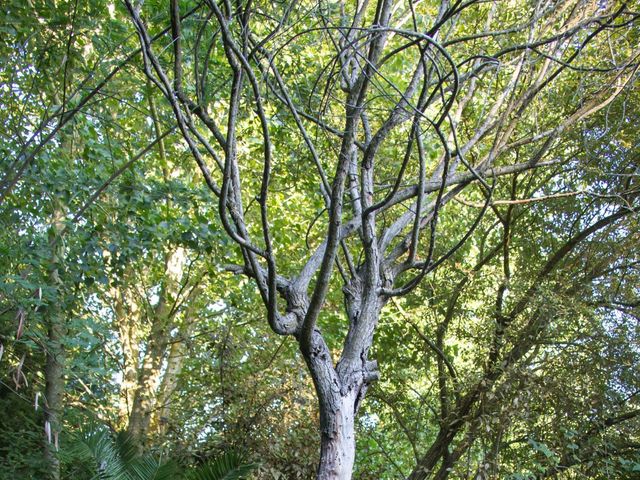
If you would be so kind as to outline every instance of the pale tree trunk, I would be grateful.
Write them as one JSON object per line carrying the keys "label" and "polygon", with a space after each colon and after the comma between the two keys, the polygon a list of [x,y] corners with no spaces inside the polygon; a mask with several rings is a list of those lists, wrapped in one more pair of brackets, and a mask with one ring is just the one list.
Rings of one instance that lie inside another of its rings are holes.
{"label": "pale tree trunk", "polygon": [[142,367],[138,373],[137,384],[134,390],[131,410],[128,423],[127,432],[140,451],[144,451],[144,445],[149,432],[152,412],[155,406],[157,390],[160,381],[163,357],[165,351],[167,338],[166,333],[166,318],[156,317],[153,320],[152,330],[147,340],[147,349],[144,356]]}
{"label": "pale tree trunk", "polygon": [[[377,378],[377,362],[367,360],[368,347],[364,347],[357,356],[357,361],[350,361],[343,355],[337,367],[334,367],[330,352],[320,333],[314,332],[311,350],[302,352],[311,373],[319,402],[321,438],[321,448],[317,476],[317,480],[351,480],[355,457],[355,422],[356,416],[369,384]],[[354,335],[349,335],[348,345],[354,345]],[[376,321],[377,317],[370,319]]]}
{"label": "pale tree trunk", "polygon": [[186,257],[184,249],[180,247],[168,254],[165,263],[165,274],[160,292],[160,298],[152,313],[153,314],[151,330],[147,342],[147,346],[134,395],[127,431],[139,451],[143,451],[150,429],[153,412],[156,407],[163,363],[166,352],[170,331],[173,325],[172,320],[174,313],[173,309],[178,291],[179,282],[182,278],[183,270],[186,263]]}
{"label": "pale tree trunk", "polygon": [[349,320],[349,328],[339,361],[334,365],[331,353],[319,329],[315,328],[311,335],[310,341],[300,341],[301,352],[311,374],[319,403],[320,417],[321,441],[320,459],[317,472],[317,480],[351,480],[355,457],[355,420],[360,406],[365,397],[369,385],[379,377],[377,361],[368,359],[369,350],[372,344],[374,331],[379,319],[380,313],[385,301],[376,293],[380,282],[379,270],[375,266],[370,269],[363,269],[363,275],[370,275],[365,279],[355,276],[344,289],[346,310]]}
{"label": "pale tree trunk", "polygon": [[328,347],[318,332],[313,335],[311,351],[302,352],[311,373],[318,398],[320,414],[321,445],[320,458],[317,473],[317,480],[347,480],[351,478],[355,455],[355,422],[357,389],[353,388],[348,389],[344,388],[335,368]]}
{"label": "pale tree trunk", "polygon": [[61,430],[61,421],[65,383],[64,382],[65,354],[63,343],[66,333],[66,326],[62,314],[61,305],[63,293],[59,270],[62,266],[63,250],[61,236],[64,229],[64,216],[61,204],[56,200],[53,223],[49,235],[49,241],[52,248],[51,265],[49,274],[51,283],[57,290],[57,301],[47,308],[48,336],[45,364],[44,421],[45,421],[44,456],[48,466],[50,478],[56,480],[60,479],[60,464],[57,455],[59,434]]}
{"label": "pale tree trunk", "polygon": [[321,446],[320,459],[317,478],[321,480],[351,479],[355,456],[355,395],[351,393],[345,396],[339,396],[336,403],[328,404],[321,408]]}
{"label": "pale tree trunk", "polygon": [[148,435],[152,412],[155,405],[155,397],[161,374],[163,346],[163,339],[157,336],[149,341],[149,351],[145,356],[141,374],[134,396],[131,413],[130,413],[127,431],[139,451],[143,451],[145,446],[145,442]]}
{"label": "pale tree trunk", "polygon": [[178,385],[178,378],[182,369],[183,361],[186,349],[183,341],[177,340],[172,344],[168,354],[166,370],[163,376],[159,390],[155,419],[154,423],[156,427],[158,434],[163,435],[166,431],[166,427],[169,420],[171,408],[171,398]]}
{"label": "pale tree trunk", "polygon": [[126,288],[113,288],[112,293],[116,325],[123,357],[122,373],[123,377],[121,382],[120,389],[119,418],[123,425],[127,423],[132,410],[135,391],[138,383],[140,326],[141,320],[139,308],[136,301]]}
{"label": "pale tree trunk", "polygon": [[[193,317],[194,304],[193,300],[187,308],[183,320],[178,336],[171,345],[168,355],[166,365],[166,369],[159,388],[158,397],[158,408],[156,409],[155,422],[158,434],[165,435],[171,412],[171,406],[172,396],[178,385],[179,376],[182,370],[187,349],[186,341],[193,333],[196,323]],[[198,296],[200,289],[196,286],[190,294],[188,298],[192,300]]]}

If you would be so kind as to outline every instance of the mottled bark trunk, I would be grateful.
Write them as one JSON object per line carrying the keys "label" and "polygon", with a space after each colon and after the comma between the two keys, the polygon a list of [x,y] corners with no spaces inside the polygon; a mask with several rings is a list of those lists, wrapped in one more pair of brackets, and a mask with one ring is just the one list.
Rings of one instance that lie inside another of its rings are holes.
{"label": "mottled bark trunk", "polygon": [[320,460],[317,475],[318,480],[351,480],[355,457],[355,394],[352,393],[346,396],[337,398],[335,403],[331,403],[321,406],[321,445]]}
{"label": "mottled bark trunk", "polygon": [[156,335],[150,339],[147,352],[145,356],[137,387],[135,391],[127,429],[127,432],[140,452],[144,450],[146,440],[148,435],[151,422],[151,418],[156,401],[156,394],[160,379],[165,340],[162,336],[156,333]]}
{"label": "mottled bark trunk", "polygon": [[313,334],[310,347],[305,348],[305,344],[301,342],[301,350],[313,379],[319,404],[320,414],[321,440],[320,460],[317,472],[317,480],[351,480],[354,465],[356,440],[355,435],[355,418],[366,393],[369,384],[378,379],[377,362],[368,360],[368,355],[373,339],[373,334],[383,303],[371,287],[378,282],[368,282],[364,288],[359,279],[354,279],[345,289],[347,312],[350,322],[341,357],[338,364],[334,366],[330,351],[320,332],[316,329]]}
{"label": "mottled bark trunk", "polygon": [[174,308],[179,284],[186,261],[186,257],[184,249],[180,247],[166,256],[165,265],[165,275],[162,285],[157,306],[154,308],[151,329],[148,339],[142,367],[139,375],[128,423],[127,432],[140,452],[144,450],[145,442],[149,434],[153,413],[158,403],[158,388],[160,384],[163,363],[166,353],[170,331],[173,326],[172,320],[175,313]]}
{"label": "mottled bark trunk", "polygon": [[184,315],[183,321],[178,335],[171,345],[168,355],[166,369],[159,389],[157,413],[155,417],[155,424],[160,435],[164,435],[167,427],[171,412],[171,404],[173,393],[177,389],[179,376],[182,370],[187,349],[187,342],[189,338],[193,333],[196,325],[194,300],[198,297],[201,291],[200,287],[196,285],[190,293],[188,298],[189,304]]}
{"label": "mottled bark trunk", "polygon": [[178,385],[178,379],[182,369],[184,357],[186,350],[185,343],[179,340],[172,344],[168,356],[166,369],[159,390],[157,412],[155,423],[158,433],[162,436],[166,431],[166,427],[170,417],[172,396]]}
{"label": "mottled bark trunk", "polygon": [[330,352],[320,333],[315,331],[311,350],[302,352],[311,373],[319,402],[321,437],[320,459],[317,472],[317,480],[351,480],[355,459],[355,420],[359,406],[365,394],[369,376],[366,366],[375,362],[363,362],[334,367]]}
{"label": "mottled bark trunk", "polygon": [[64,229],[64,213],[61,205],[57,201],[52,226],[49,233],[49,242],[52,248],[49,276],[51,284],[56,288],[57,294],[56,301],[51,303],[47,309],[48,334],[45,363],[44,422],[44,457],[48,465],[49,478],[56,480],[60,479],[60,464],[57,455],[59,434],[61,430],[61,422],[65,384],[64,379],[65,357],[63,342],[66,335],[66,326],[61,307],[64,295],[60,273],[64,251],[61,236]]}
{"label": "mottled bark trunk", "polygon": [[133,298],[127,294],[127,289],[114,289],[112,295],[114,299],[115,321],[123,357],[122,373],[123,377],[120,387],[120,397],[119,412],[121,424],[127,424],[133,405],[134,397],[138,382],[139,362],[139,349],[138,344],[140,336],[139,332],[141,319],[138,307]]}
{"label": "mottled bark trunk", "polygon": [[60,479],[60,464],[57,456],[58,444],[58,437],[61,430],[61,421],[64,390],[64,372],[65,358],[62,344],[65,334],[64,327],[60,319],[55,313],[59,313],[56,307],[51,318],[48,333],[48,342],[45,366],[45,390],[44,419],[45,423],[44,456],[47,463],[50,478],[56,480]]}

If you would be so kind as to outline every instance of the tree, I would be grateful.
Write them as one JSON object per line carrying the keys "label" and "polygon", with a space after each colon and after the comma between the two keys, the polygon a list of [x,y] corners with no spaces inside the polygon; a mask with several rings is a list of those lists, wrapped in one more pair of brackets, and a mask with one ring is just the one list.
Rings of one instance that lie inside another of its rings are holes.
{"label": "tree", "polygon": [[[516,13],[467,2],[442,2],[433,18],[412,4],[403,12],[392,2],[320,5],[314,12],[318,20],[310,25],[301,15],[309,14],[302,6],[286,4],[260,23],[253,19],[265,15],[261,4],[237,5],[206,2],[207,20],[197,32],[185,33],[178,1],[171,2],[172,78],[155,50],[139,6],[126,4],[141,41],[146,74],[170,103],[179,129],[217,201],[224,228],[241,250],[244,263],[236,270],[255,279],[266,307],[269,324],[277,334],[295,336],[314,382],[320,407],[321,451],[318,478],[350,478],[355,456],[354,419],[369,386],[378,377],[376,361],[368,359],[381,310],[390,299],[407,294],[465,243],[489,208],[497,177],[569,161],[562,157],[544,162],[563,132],[613,101],[634,77],[636,51],[624,49],[614,67],[590,67],[580,64],[585,51],[598,46],[600,38],[629,24],[633,17],[625,3],[604,6],[594,3],[519,6],[519,20],[498,31],[491,30],[494,18]],[[276,149],[273,124],[285,114],[294,121],[306,149],[294,159],[315,164],[327,215],[324,238],[296,274],[280,274],[277,252],[278,234],[271,226],[269,188],[275,188]],[[530,110],[549,89],[554,94],[556,80],[565,71],[594,70],[605,73],[578,105],[567,105],[542,129],[528,135]],[[445,238],[445,248],[435,249],[439,223],[445,205],[472,183],[479,183],[486,199],[480,212],[455,241]],[[344,300],[348,329],[335,362],[318,322],[336,264],[344,281]],[[248,179],[238,141],[243,122],[259,122],[263,157],[260,181]],[[543,278],[583,239],[634,211],[631,203],[582,230],[551,257],[540,273]],[[288,51],[303,59],[305,48],[326,44],[320,70],[287,72]],[[427,453],[412,478],[423,478],[444,454],[442,450],[458,430],[454,427],[441,430],[442,440]],[[475,18],[486,22],[480,33],[469,35],[454,26],[474,7]],[[503,331],[526,307],[533,288],[503,319],[498,298],[498,324]],[[485,114],[475,119],[475,128],[465,135],[464,113],[476,107],[478,96],[483,94]],[[215,69],[220,87],[214,95],[209,89],[206,66],[211,57],[229,70]],[[487,382],[497,380],[500,331],[487,369]],[[534,144],[523,163],[505,164],[503,159],[523,145]],[[467,416],[470,404],[484,387],[483,383],[461,400],[458,418]],[[209,99],[220,101],[225,98],[224,115],[209,116]],[[502,362],[506,364],[528,351],[520,341]],[[260,212],[249,212],[242,198],[255,197]],[[495,74],[498,91],[483,86],[486,76]],[[209,171],[209,158],[218,166],[219,180]],[[491,48],[503,38],[511,40],[508,48]],[[315,138],[321,133],[330,138],[321,145]],[[536,318],[530,328],[539,329]],[[398,205],[408,206],[401,214]]]}
{"label": "tree", "polygon": [[[127,15],[139,38],[143,75],[165,98],[160,117],[180,134],[210,190],[226,235],[234,243],[236,261],[225,269],[252,278],[264,305],[269,326],[276,334],[295,339],[312,378],[319,404],[321,443],[317,478],[351,478],[354,462],[356,416],[372,383],[380,376],[371,354],[381,316],[403,298],[415,298],[428,280],[480,244],[487,244],[471,272],[502,262],[491,310],[485,314],[483,354],[474,359],[482,367],[479,379],[470,375],[461,389],[454,385],[457,373],[444,347],[449,327],[470,277],[442,286],[436,312],[444,316],[430,333],[412,325],[412,338],[426,344],[435,355],[441,405],[437,433],[408,478],[446,477],[456,460],[472,449],[489,394],[515,395],[524,376],[514,373],[535,352],[556,316],[554,295],[543,296],[542,284],[567,300],[598,284],[603,270],[608,281],[617,258],[596,266],[582,249],[592,245],[592,238],[629,243],[637,206],[637,172],[631,146],[606,154],[599,172],[580,151],[581,142],[597,135],[623,144],[624,132],[588,122],[607,111],[626,119],[624,101],[637,77],[637,15],[627,2],[414,2],[300,3],[220,2],[184,3],[174,0],[165,5],[126,2]],[[0,196],[7,197],[56,129],[47,119],[30,142],[10,153],[16,158],[2,182]],[[556,288],[557,277],[570,262],[593,271],[592,277]],[[80,107],[64,110],[59,125],[77,115],[104,84],[99,82],[89,93],[74,99]],[[538,222],[540,249],[527,242],[520,217]],[[559,199],[568,201],[568,220],[537,206]],[[138,75],[128,86],[135,96],[147,85]],[[548,472],[578,460],[562,457]],[[526,257],[526,249],[540,256],[535,262]],[[487,226],[490,214],[495,214],[495,226]],[[163,136],[157,128],[153,147]],[[305,237],[298,226],[309,224]],[[501,412],[499,402],[488,406]]]}

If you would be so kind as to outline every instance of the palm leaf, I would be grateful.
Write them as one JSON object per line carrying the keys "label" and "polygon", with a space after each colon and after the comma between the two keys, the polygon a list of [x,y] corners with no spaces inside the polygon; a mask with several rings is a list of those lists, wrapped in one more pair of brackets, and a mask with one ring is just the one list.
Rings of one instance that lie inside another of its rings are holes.
{"label": "palm leaf", "polygon": [[177,464],[172,461],[165,462],[163,463],[150,456],[145,456],[143,457],[135,458],[127,464],[127,470],[131,480],[174,480],[180,477],[180,470]]}
{"label": "palm leaf", "polygon": [[129,434],[124,431],[119,431],[115,437],[115,445],[117,449],[119,456],[125,467],[136,459],[139,455],[139,451],[138,447],[134,442]]}
{"label": "palm leaf", "polygon": [[69,447],[67,453],[70,457],[90,467],[95,474],[94,479],[107,480],[128,480],[125,465],[122,461],[118,449],[115,444],[111,433],[108,429],[102,426],[90,425],[89,427],[80,431]]}
{"label": "palm leaf", "polygon": [[222,455],[213,461],[190,471],[186,476],[186,480],[240,480],[244,479],[254,470],[259,466],[255,463],[248,464],[244,462],[243,457],[236,452],[227,452]]}

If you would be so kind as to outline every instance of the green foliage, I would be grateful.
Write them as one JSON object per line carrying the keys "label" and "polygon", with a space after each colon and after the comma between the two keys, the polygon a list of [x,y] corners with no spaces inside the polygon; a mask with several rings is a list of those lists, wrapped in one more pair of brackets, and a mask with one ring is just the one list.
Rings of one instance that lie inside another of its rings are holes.
{"label": "green foliage", "polygon": [[244,463],[244,459],[239,453],[233,452],[228,452],[211,461],[204,465],[191,469],[185,476],[185,480],[241,480],[245,478],[259,466],[254,463],[250,464]]}
{"label": "green foliage", "polygon": [[25,390],[19,396],[13,393],[4,382],[0,384],[0,412],[4,412],[0,417],[0,474],[0,478],[23,480],[36,480],[45,476],[47,472],[47,465],[42,456],[40,449],[43,438],[43,433],[41,423],[41,415],[37,415],[33,409],[33,405],[24,401]]}
{"label": "green foliage", "polygon": [[[130,452],[134,447],[124,442],[116,442],[108,428],[90,425],[82,431],[78,433],[75,440],[64,454],[69,457],[65,462],[71,465],[78,464],[83,468],[87,468],[86,474],[93,475],[102,480],[114,480],[129,479],[129,465],[131,461]],[[72,465],[70,476],[75,477],[79,474]]]}
{"label": "green foliage", "polygon": [[90,424],[77,433],[61,454],[65,467],[64,477],[79,479],[88,478],[104,480],[167,480],[184,478],[186,480],[242,480],[259,466],[254,463],[246,463],[241,455],[232,451],[226,452],[215,459],[197,467],[182,468],[173,460],[163,460],[152,455],[140,455],[137,447],[128,435],[121,433],[115,436],[107,427]]}

